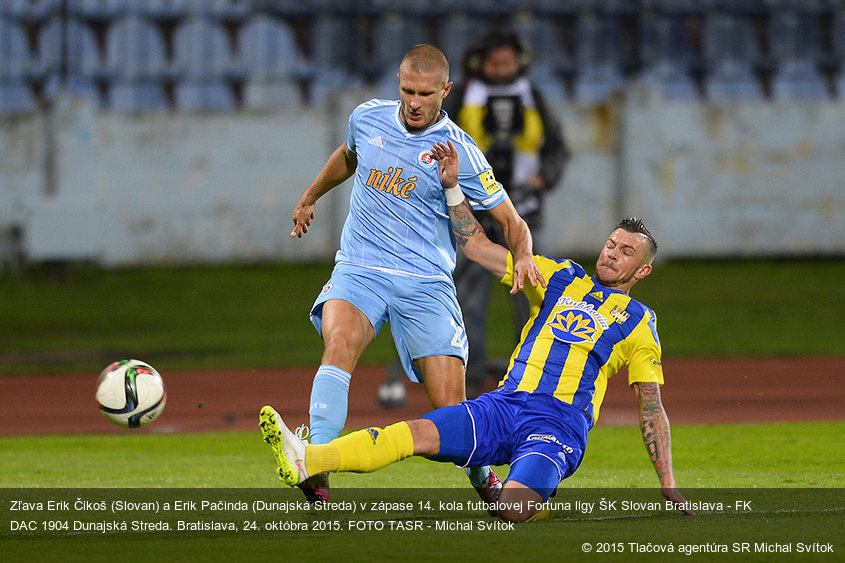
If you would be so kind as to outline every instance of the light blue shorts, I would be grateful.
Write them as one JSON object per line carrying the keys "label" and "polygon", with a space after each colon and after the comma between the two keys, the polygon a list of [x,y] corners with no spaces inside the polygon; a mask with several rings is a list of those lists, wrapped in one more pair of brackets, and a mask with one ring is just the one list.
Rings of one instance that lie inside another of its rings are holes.
{"label": "light blue shorts", "polygon": [[421,382],[423,377],[412,361],[425,357],[444,355],[459,357],[466,364],[468,350],[463,321],[453,284],[449,281],[398,274],[347,264],[336,264],[331,277],[316,300],[311,310],[310,319],[317,330],[322,336],[322,306],[327,300],[340,299],[353,304],[368,318],[377,336],[384,321],[389,323],[398,355],[408,377],[415,382]]}

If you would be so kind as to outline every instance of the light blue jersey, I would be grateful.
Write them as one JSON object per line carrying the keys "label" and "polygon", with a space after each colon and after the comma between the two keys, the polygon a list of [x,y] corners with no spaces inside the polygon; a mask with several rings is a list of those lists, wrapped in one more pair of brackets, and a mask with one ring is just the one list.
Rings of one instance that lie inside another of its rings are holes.
{"label": "light blue jersey", "polygon": [[350,116],[347,147],[358,159],[348,216],[344,226],[336,261],[397,273],[450,280],[455,264],[455,244],[436,162],[430,151],[434,143],[451,141],[458,150],[459,166],[458,183],[473,207],[488,210],[505,201],[505,192],[494,177],[490,165],[473,140],[441,111],[442,119],[420,132],[409,132],[400,120],[400,101],[371,100],[357,107]]}

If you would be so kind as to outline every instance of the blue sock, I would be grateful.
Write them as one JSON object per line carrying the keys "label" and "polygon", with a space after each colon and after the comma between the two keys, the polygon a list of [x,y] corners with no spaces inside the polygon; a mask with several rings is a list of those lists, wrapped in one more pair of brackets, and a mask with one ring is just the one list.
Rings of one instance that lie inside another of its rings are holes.
{"label": "blue sock", "polygon": [[483,466],[479,467],[466,467],[465,471],[472,485],[475,487],[479,486],[485,483],[490,476],[491,470],[489,466]]}
{"label": "blue sock", "polygon": [[310,440],[312,444],[325,444],[338,437],[345,424],[347,416],[349,384],[351,379],[351,374],[339,368],[329,365],[321,365],[316,374],[313,381],[310,399]]}

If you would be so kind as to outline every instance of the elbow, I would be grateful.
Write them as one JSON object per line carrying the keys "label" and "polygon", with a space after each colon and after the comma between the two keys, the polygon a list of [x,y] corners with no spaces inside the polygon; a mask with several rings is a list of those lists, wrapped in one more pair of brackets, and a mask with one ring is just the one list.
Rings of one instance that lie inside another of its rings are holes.
{"label": "elbow", "polygon": [[464,254],[468,259],[474,262],[478,262],[481,258],[482,254],[479,244],[475,241],[473,237],[470,237],[461,247]]}

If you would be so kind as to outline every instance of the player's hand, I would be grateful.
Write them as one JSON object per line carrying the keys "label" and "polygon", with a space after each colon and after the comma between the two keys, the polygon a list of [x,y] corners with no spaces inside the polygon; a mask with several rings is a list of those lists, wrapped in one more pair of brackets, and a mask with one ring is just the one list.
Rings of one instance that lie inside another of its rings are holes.
{"label": "player's hand", "polygon": [[457,179],[459,168],[459,164],[458,151],[450,140],[445,144],[439,141],[432,146],[432,154],[438,162],[438,168],[441,185],[444,189],[455,187],[458,183]]}
{"label": "player's hand", "polygon": [[514,264],[514,269],[513,286],[510,291],[511,294],[515,294],[524,289],[526,276],[533,287],[540,285],[544,288],[547,287],[547,283],[539,268],[534,262],[532,257],[528,256],[527,257],[515,259]]}
{"label": "player's hand", "polygon": [[673,487],[661,487],[661,492],[666,499],[674,503],[678,509],[688,516],[695,516],[694,512],[688,508],[687,502],[678,489]]}
{"label": "player's hand", "polygon": [[293,213],[292,219],[294,223],[294,227],[290,235],[293,238],[300,238],[307,232],[313,218],[314,218],[313,205],[306,205],[298,204]]}

